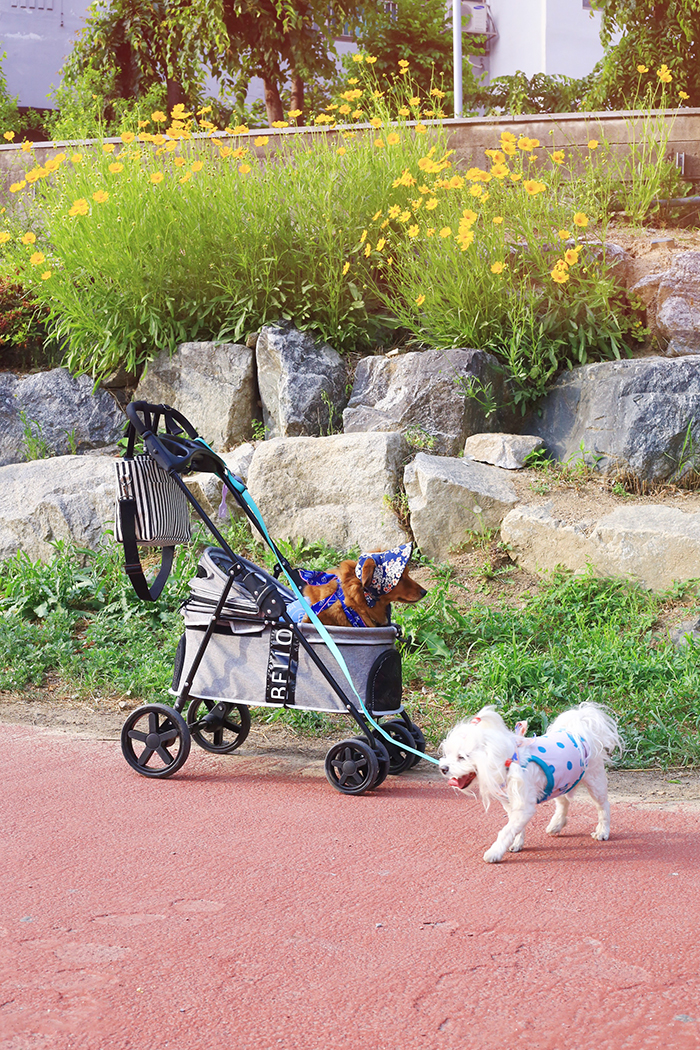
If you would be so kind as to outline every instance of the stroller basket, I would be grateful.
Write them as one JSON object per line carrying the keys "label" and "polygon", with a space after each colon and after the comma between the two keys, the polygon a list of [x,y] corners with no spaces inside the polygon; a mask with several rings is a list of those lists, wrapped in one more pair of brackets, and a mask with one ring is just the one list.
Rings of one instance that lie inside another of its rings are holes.
{"label": "stroller basket", "polygon": [[[201,556],[196,576],[189,582],[190,595],[181,608],[185,628],[178,646],[171,689],[174,705],[148,704],[130,713],[121,732],[122,751],[129,765],[143,776],[164,779],[179,770],[188,757],[192,739],[209,753],[230,754],[244,742],[251,725],[249,708],[264,707],[350,715],[362,734],[333,745],[326,756],[325,771],[331,785],[345,794],[361,794],[380,784],[388,774],[398,774],[418,763],[425,749],[425,738],[402,707],[401,657],[396,645],[400,630],[392,624],[378,628],[327,627],[295,622],[286,608],[298,597],[303,583],[272,542],[243,484],[199,437],[186,419],[167,406],[138,402],[128,406],[129,426],[142,437],[148,453],[199,515],[221,547],[209,547]],[[279,569],[293,584],[293,590],[265,570],[233,552],[179,475],[192,469],[216,473],[272,549]],[[142,577],[132,537],[131,550],[125,541],[126,567],[140,596],[153,601],[154,593]],[[361,702],[359,708],[335,678],[343,662]],[[157,434],[160,417],[165,420],[166,434]],[[134,514],[127,504],[126,524]],[[161,585],[169,568],[160,571]]]}

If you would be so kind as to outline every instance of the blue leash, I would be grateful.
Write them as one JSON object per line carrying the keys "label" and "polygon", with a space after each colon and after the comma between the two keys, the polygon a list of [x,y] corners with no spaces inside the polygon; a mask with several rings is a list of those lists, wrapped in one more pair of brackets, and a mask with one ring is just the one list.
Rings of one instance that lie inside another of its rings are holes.
{"label": "blue leash", "polygon": [[[288,577],[292,591],[334,657],[349,685],[359,702],[361,709],[371,726],[395,747],[397,743],[370,715],[361,696],[355,686],[343,656],[335,642],[293,580]],[[239,494],[250,511],[264,536],[270,548],[278,560],[279,568],[285,571],[279,560],[280,554],[265,525],[260,511],[244,483],[228,470],[225,464],[209,447],[203,439],[197,438],[199,442],[213,454],[226,473],[227,480]],[[439,766],[438,760],[416,749],[402,743],[401,749]]]}

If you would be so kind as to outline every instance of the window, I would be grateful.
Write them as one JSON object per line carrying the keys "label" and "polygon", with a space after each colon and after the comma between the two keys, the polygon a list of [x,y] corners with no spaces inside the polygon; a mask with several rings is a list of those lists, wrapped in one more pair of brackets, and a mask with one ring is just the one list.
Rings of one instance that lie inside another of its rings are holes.
{"label": "window", "polygon": [[52,11],[53,9],[54,0],[11,0],[11,8],[17,9],[40,10],[47,10]]}

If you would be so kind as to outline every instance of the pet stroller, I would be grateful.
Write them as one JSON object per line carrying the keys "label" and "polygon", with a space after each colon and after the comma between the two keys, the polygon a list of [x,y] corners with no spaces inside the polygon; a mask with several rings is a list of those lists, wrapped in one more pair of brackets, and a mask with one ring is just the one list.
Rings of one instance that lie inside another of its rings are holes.
{"label": "pet stroller", "polygon": [[[168,406],[137,402],[128,405],[127,452],[117,463],[118,486],[116,536],[125,548],[125,568],[139,597],[155,601],[167,580],[177,543],[188,541],[191,505],[219,544],[205,549],[183,607],[184,631],[177,649],[172,685],[173,705],[153,703],[131,711],[121,731],[122,752],[131,769],[146,777],[165,779],[181,769],[189,754],[192,740],[203,749],[218,755],[234,752],[245,740],[251,727],[250,707],[261,707],[348,714],[360,732],[333,745],[325,757],[325,773],[331,785],[344,794],[358,795],[378,786],[390,774],[398,774],[418,763],[425,752],[425,738],[402,707],[401,657],[395,645],[401,629],[394,624],[378,628],[326,627],[311,610],[309,623],[294,622],[287,607],[302,599],[303,580],[278,550],[242,480],[234,475],[181,414]],[[235,553],[182,480],[182,475],[194,471],[216,474],[275,554],[275,575]],[[137,547],[163,547],[161,567],[152,586],[146,582]],[[134,456],[136,439],[141,438],[145,451]],[[348,685],[335,680],[339,669]]]}

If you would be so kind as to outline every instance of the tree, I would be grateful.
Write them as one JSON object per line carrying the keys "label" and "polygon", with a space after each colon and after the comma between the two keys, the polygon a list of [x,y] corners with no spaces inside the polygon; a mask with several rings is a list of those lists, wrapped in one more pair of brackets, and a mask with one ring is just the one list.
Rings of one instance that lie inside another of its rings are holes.
{"label": "tree", "polygon": [[223,0],[223,19],[228,32],[232,50],[237,56],[239,85],[247,84],[251,77],[258,76],[263,81],[267,114],[269,123],[285,119],[281,94],[286,82],[291,84],[291,111],[304,111],[305,86],[312,80],[333,78],[336,73],[336,54],[333,39],[339,24],[357,25],[360,5],[357,0],[335,0],[331,8],[327,0]]}
{"label": "tree", "polygon": [[[589,108],[623,109],[629,107],[645,92],[650,74],[653,86],[664,85],[667,97],[678,98],[681,90],[688,97],[682,100],[689,106],[700,106],[700,0],[594,0],[593,4],[602,14],[601,37],[606,53],[596,68],[596,81],[587,98]],[[657,73],[665,63],[672,79],[659,80]],[[639,70],[638,66],[647,67],[648,74]]]}
{"label": "tree", "polygon": [[216,74],[224,71],[229,58],[229,43],[222,17],[221,0],[97,0],[64,67],[64,81],[76,84],[86,75],[97,73],[104,82],[106,99],[136,99],[145,95],[157,84],[164,84],[169,112],[176,104],[193,105],[200,97],[206,66]]}
{"label": "tree", "polygon": [[[378,77],[394,81],[402,78],[397,68],[400,60],[408,61],[411,78],[424,95],[434,85],[439,87],[444,83],[446,90],[452,88],[454,71],[452,25],[448,18],[445,0],[401,0],[398,4],[386,5],[382,3],[367,4],[356,34],[358,48],[378,58],[373,68]],[[464,34],[463,39],[463,88],[465,100],[478,93],[478,85],[467,54],[484,54],[483,38]]]}

